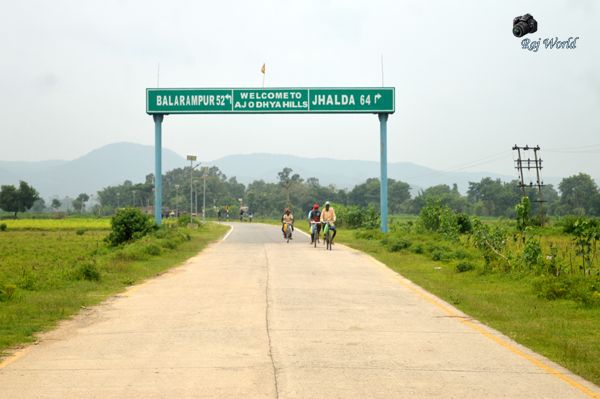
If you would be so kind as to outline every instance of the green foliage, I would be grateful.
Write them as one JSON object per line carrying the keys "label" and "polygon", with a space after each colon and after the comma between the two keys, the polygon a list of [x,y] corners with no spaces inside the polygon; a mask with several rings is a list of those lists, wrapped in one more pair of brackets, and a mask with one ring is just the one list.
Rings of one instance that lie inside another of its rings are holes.
{"label": "green foliage", "polygon": [[438,203],[430,203],[421,209],[419,220],[425,229],[434,232],[439,232],[447,239],[454,241],[458,240],[460,231],[457,214],[447,206],[442,206]]}
{"label": "green foliage", "polygon": [[107,236],[106,240],[111,246],[115,246],[138,239],[155,230],[156,226],[150,216],[144,214],[137,208],[123,208],[118,210],[116,214],[111,220],[111,233]]}
{"label": "green foliage", "polygon": [[386,247],[390,252],[396,252],[409,248],[412,244],[412,243],[409,239],[398,237],[393,236],[388,239],[384,238],[382,241]]}
{"label": "green foliage", "polygon": [[475,269],[475,267],[472,263],[463,261],[462,261],[458,263],[455,268],[456,272],[461,273],[473,270]]}
{"label": "green foliage", "polygon": [[456,216],[456,221],[458,228],[458,232],[461,234],[467,234],[471,232],[472,232],[472,224],[471,219],[467,214],[463,213],[457,213]]}
{"label": "green foliage", "polygon": [[502,225],[489,226],[483,223],[478,218],[474,218],[473,223],[473,232],[471,236],[471,240],[475,247],[481,251],[485,262],[485,270],[489,271],[497,266],[501,266],[505,269],[510,266],[507,256],[503,254],[507,244],[508,233]]}
{"label": "green foliage", "polygon": [[87,261],[83,263],[78,266],[76,274],[78,279],[82,280],[93,281],[100,281],[101,277],[101,274],[97,267],[95,262],[92,259],[91,261]]}
{"label": "green foliage", "polygon": [[7,224],[5,223],[0,223],[0,231],[4,232],[5,231],[7,230]]}
{"label": "green foliage", "polygon": [[542,252],[540,240],[536,237],[529,234],[526,236],[523,248],[522,257],[525,266],[530,270],[540,265],[542,261]]}
{"label": "green foliage", "polygon": [[600,306],[600,280],[597,278],[594,280],[587,279],[581,276],[567,276],[559,278],[548,276],[538,278],[534,282],[534,290],[538,296],[549,300],[570,299],[583,305],[591,307],[596,306]]}
{"label": "green foliage", "polygon": [[596,244],[600,237],[600,228],[594,220],[580,218],[573,225],[572,233],[573,237],[573,242],[577,250],[577,255],[581,257],[581,262],[580,269],[582,273],[587,275],[591,274],[592,261],[595,257],[597,245]]}
{"label": "green foliage", "polygon": [[81,235],[85,234],[86,230],[87,229],[81,228],[80,228],[76,230],[76,233],[77,235]]}
{"label": "green foliage", "polygon": [[364,219],[364,211],[361,207],[357,206],[350,206],[344,209],[339,207],[335,208],[339,210],[335,211],[338,212],[338,218],[343,222],[342,226],[350,228],[358,228],[363,227]]}
{"label": "green foliage", "polygon": [[35,202],[39,199],[39,195],[36,190],[24,181],[20,181],[19,187],[17,188],[11,185],[4,185],[0,187],[0,209],[9,212],[14,213],[14,217],[16,218],[18,212],[24,212],[32,207]]}
{"label": "green foliage", "polygon": [[565,178],[559,183],[559,189],[561,193],[560,200],[560,204],[567,213],[584,215],[591,214],[598,211],[598,198],[599,194],[597,185],[590,175],[582,173]]}
{"label": "green foliage", "polygon": [[531,208],[529,197],[523,197],[520,202],[520,203],[515,206],[516,217],[517,221],[517,229],[520,231],[524,231],[526,227],[531,224],[530,218]]}

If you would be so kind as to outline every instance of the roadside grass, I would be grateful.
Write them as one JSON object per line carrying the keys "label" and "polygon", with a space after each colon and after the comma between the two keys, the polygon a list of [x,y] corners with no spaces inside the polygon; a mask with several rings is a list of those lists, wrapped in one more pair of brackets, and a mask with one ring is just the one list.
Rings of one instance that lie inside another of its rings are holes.
{"label": "roadside grass", "polygon": [[[428,291],[452,304],[464,312],[508,336],[518,342],[560,364],[577,374],[600,385],[600,307],[588,307],[571,300],[549,300],[538,296],[533,287],[536,276],[522,273],[484,273],[479,254],[475,250],[446,243],[434,234],[415,236],[408,235],[408,247],[393,251],[392,239],[388,243],[378,232],[340,229],[336,238],[340,242],[369,254]],[[456,272],[457,265],[462,262],[472,266],[472,271]],[[567,238],[549,235],[551,240],[562,243]]]}
{"label": "roadside grass", "polygon": [[12,230],[0,233],[0,355],[5,354],[6,350],[35,340],[35,334],[52,328],[59,321],[75,314],[83,307],[94,305],[132,285],[159,274],[193,256],[206,246],[224,234],[228,227],[209,222],[198,229],[164,228],[153,234],[130,244],[110,249],[104,241],[109,230],[86,231],[80,235],[78,229],[90,227],[87,221],[69,230]]}
{"label": "roadside grass", "polygon": [[62,230],[106,230],[110,229],[110,218],[85,218],[77,217],[73,218],[56,219],[5,219],[2,223],[6,224],[8,231],[15,230],[43,230],[47,231]]}

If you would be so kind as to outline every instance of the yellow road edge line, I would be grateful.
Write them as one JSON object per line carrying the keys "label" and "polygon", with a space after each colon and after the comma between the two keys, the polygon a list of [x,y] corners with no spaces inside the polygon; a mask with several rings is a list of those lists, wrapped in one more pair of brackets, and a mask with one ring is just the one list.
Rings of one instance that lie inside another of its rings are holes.
{"label": "yellow road edge line", "polygon": [[[501,346],[547,373],[547,374],[559,379],[588,396],[595,399],[600,399],[600,393],[595,392],[566,375],[560,371],[529,355],[505,340],[491,333],[481,326],[470,320],[461,319],[461,323],[484,336],[493,342]],[[435,306],[449,316],[462,316],[451,308],[439,302],[432,294],[428,293],[421,288],[418,288],[407,282],[405,278],[398,275],[397,278],[402,285],[421,298]]]}
{"label": "yellow road edge line", "polygon": [[0,370],[5,368],[30,352],[34,346],[33,343],[32,345],[22,348],[11,354],[7,357],[0,361]]}

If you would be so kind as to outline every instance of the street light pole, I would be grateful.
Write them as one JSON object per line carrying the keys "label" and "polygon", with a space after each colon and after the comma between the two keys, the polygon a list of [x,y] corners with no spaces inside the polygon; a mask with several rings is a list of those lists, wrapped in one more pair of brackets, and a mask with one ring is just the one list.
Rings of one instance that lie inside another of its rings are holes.
{"label": "street light pole", "polygon": [[204,169],[203,178],[203,198],[202,215],[203,221],[205,221],[206,213],[205,211],[206,207],[206,168]]}
{"label": "street light pole", "polygon": [[191,161],[190,162],[190,224],[194,223],[193,222],[192,214],[193,212],[193,172],[194,166],[193,168],[193,163],[198,158],[194,155],[187,155],[187,160]]}

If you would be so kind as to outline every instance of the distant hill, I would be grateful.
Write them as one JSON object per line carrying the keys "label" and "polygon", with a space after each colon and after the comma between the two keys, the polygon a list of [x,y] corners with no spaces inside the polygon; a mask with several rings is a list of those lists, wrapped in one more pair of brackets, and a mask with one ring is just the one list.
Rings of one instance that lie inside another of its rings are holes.
{"label": "distant hill", "polygon": [[[147,174],[154,173],[154,147],[132,143],[114,143],[99,148],[77,159],[69,161],[14,162],[0,161],[0,184],[16,184],[20,180],[26,181],[34,186],[44,198],[56,195],[61,196],[75,196],[83,192],[93,194],[106,186],[119,184],[126,180],[134,182],[143,182]],[[186,162],[184,158],[169,149],[163,149],[163,170],[168,170],[184,166]]]}
{"label": "distant hill", "polygon": [[[120,184],[124,181],[143,182],[146,175],[154,172],[154,146],[131,143],[116,143],[101,147],[81,157],[71,161],[58,160],[35,162],[22,162],[0,161],[0,184],[16,184],[20,179],[32,184],[46,200],[52,196],[75,196],[82,192],[93,194],[106,186]],[[277,180],[277,174],[285,167],[289,167],[304,178],[317,177],[322,185],[332,184],[340,188],[351,188],[371,177],[379,177],[379,163],[371,161],[349,160],[339,160],[323,158],[307,158],[287,155],[263,154],[230,155],[207,163],[218,167],[229,177],[235,176],[239,182],[246,184],[261,179],[271,183]],[[469,181],[480,181],[482,177],[500,178],[505,181],[513,180],[513,176],[496,174],[485,172],[443,172],[408,162],[397,162],[388,164],[388,177],[410,183],[414,191],[439,184],[457,184],[461,192],[466,192]],[[188,165],[184,158],[171,150],[163,149],[163,172]],[[556,178],[546,178],[546,183],[555,184],[560,180]]]}
{"label": "distant hill", "polygon": [[[380,177],[380,167],[379,162],[354,160],[339,160],[323,158],[316,158],[312,159],[287,155],[263,154],[250,154],[246,155],[232,155],[210,162],[217,166],[228,176],[236,176],[238,181],[247,184],[259,178],[269,182],[277,180],[277,173],[287,166],[304,178],[317,177],[322,185],[332,184],[340,188],[351,188],[371,177]],[[516,177],[508,175],[502,175],[486,172],[443,172],[409,162],[388,163],[388,177],[409,183],[414,190],[440,184],[447,184],[451,186],[455,182],[461,192],[466,193],[470,181],[479,181],[484,177],[499,178],[504,181],[510,181]]]}

